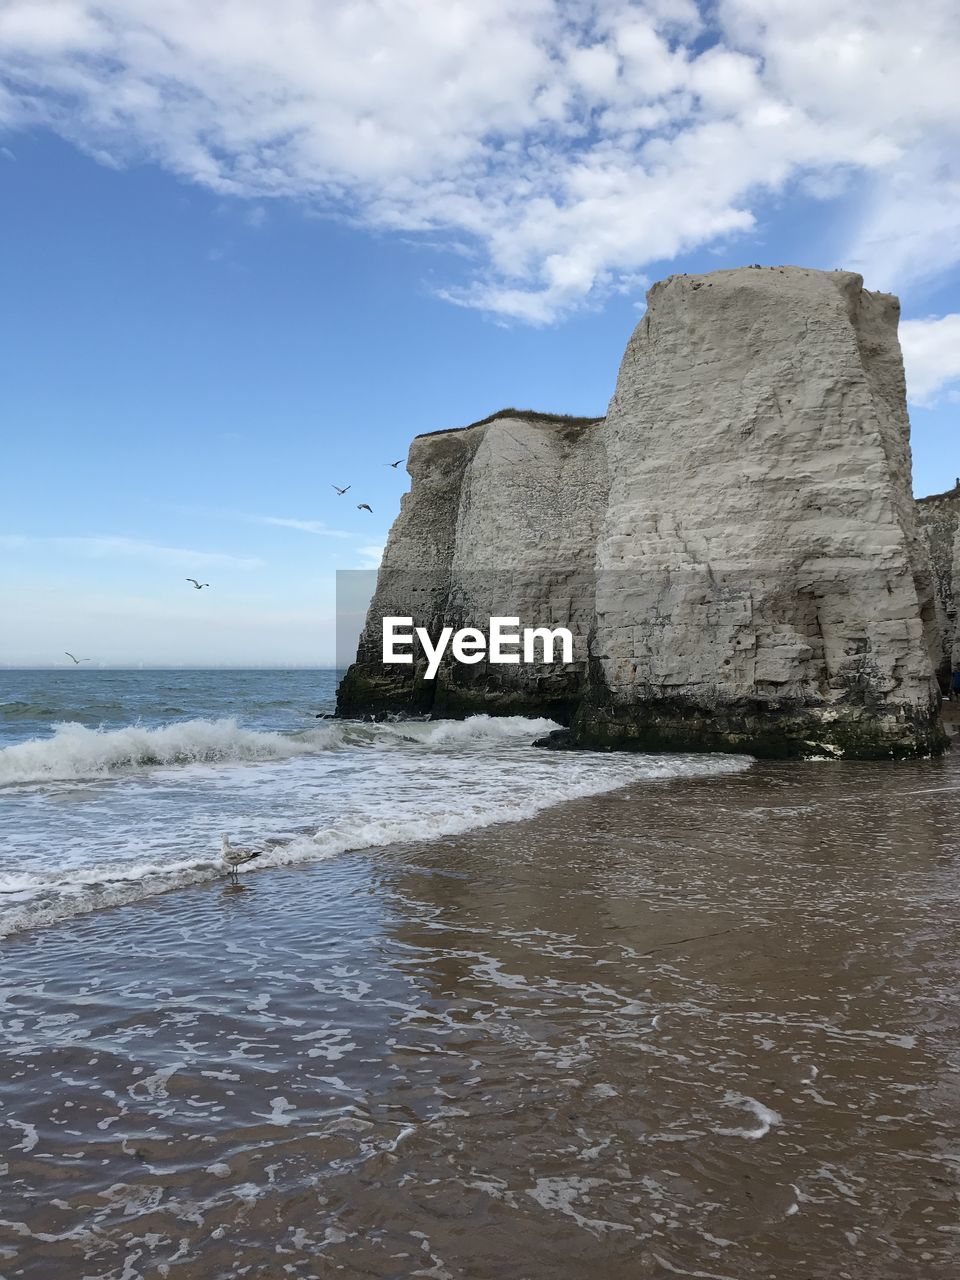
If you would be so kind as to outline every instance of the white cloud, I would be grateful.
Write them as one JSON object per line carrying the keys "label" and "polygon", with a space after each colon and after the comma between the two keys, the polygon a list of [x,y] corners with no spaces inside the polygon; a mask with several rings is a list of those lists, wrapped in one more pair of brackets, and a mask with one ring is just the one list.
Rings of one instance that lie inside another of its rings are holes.
{"label": "white cloud", "polygon": [[315,535],[345,539],[354,536],[347,532],[330,528],[320,521],[268,516],[252,516],[247,518],[253,522],[265,525],[276,526],[293,529]]}
{"label": "white cloud", "polygon": [[123,537],[73,536],[57,536],[43,537],[24,535],[0,535],[0,547],[9,550],[51,550],[64,554],[76,554],[95,559],[133,559],[172,567],[203,569],[211,566],[247,570],[262,567],[263,561],[257,558],[240,557],[224,553],[165,546]]}
{"label": "white cloud", "polygon": [[960,382],[960,313],[941,316],[901,321],[899,331],[905,366],[909,400],[918,405],[929,408],[943,392],[951,390],[950,383]]}
{"label": "white cloud", "polygon": [[370,568],[378,568],[382,560],[385,549],[385,541],[378,544],[368,545],[357,548],[358,554],[362,557],[365,562],[361,567],[365,569]]}
{"label": "white cloud", "polygon": [[960,108],[955,86],[960,40],[954,0],[803,0],[717,0],[707,25],[690,0],[392,0],[325,0],[7,0],[0,10],[0,70],[14,90],[0,101],[0,118],[15,126],[47,124],[103,160],[152,160],[219,193],[256,200],[282,196],[380,228],[474,243],[479,265],[471,283],[446,290],[452,300],[537,324],[622,285],[657,261],[753,228],[762,197],[801,182],[808,193],[836,191],[837,175],[866,175],[865,203],[842,265],[863,267],[871,286],[898,287],[960,260]]}

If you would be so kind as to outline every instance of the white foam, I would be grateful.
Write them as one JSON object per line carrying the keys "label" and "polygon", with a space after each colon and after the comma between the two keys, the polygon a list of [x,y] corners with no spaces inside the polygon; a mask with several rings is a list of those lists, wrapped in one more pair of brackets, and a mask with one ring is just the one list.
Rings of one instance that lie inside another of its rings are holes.
{"label": "white foam", "polygon": [[102,732],[65,725],[53,736],[0,751],[0,778],[33,783],[6,792],[4,841],[0,849],[0,937],[179,888],[216,880],[225,873],[218,856],[221,831],[231,831],[240,844],[264,847],[263,856],[243,870],[249,880],[277,867],[322,862],[343,853],[405,842],[427,842],[534,815],[554,805],[648,779],[725,774],[751,767],[744,757],[619,755],[534,751],[529,743],[554,727],[551,721],[479,716],[463,722],[399,722],[380,725],[330,721],[297,736],[244,730],[233,720],[192,720],[153,730],[137,726]]}
{"label": "white foam", "polygon": [[7,1122],[8,1126],[21,1130],[24,1134],[22,1141],[11,1148],[13,1150],[20,1150],[24,1152],[30,1152],[38,1145],[39,1139],[36,1127],[34,1125],[11,1118]]}
{"label": "white foam", "polygon": [[721,1128],[714,1131],[721,1135],[756,1140],[766,1136],[772,1127],[781,1123],[782,1119],[779,1113],[767,1107],[752,1097],[728,1091],[725,1095],[724,1101],[730,1104],[743,1106],[753,1112],[759,1122],[757,1126],[751,1129],[739,1128]]}
{"label": "white foam", "polygon": [[51,737],[36,738],[0,749],[0,785],[96,779],[138,770],[208,763],[251,763],[284,760],[348,747],[417,745],[468,748],[529,741],[560,727],[551,720],[479,715],[462,721],[362,723],[330,720],[307,732],[290,735],[241,728],[236,719],[193,719],[153,728],[135,724],[118,729],[91,729],[74,722],[57,724]]}
{"label": "white foam", "polygon": [[556,722],[545,718],[528,718],[516,716],[497,717],[481,714],[462,721],[410,722],[378,726],[383,733],[398,732],[403,736],[427,745],[469,746],[474,743],[490,744],[500,742],[531,741],[560,728]]}
{"label": "white foam", "polygon": [[96,778],[140,768],[224,761],[256,761],[288,758],[303,751],[294,740],[275,733],[241,729],[235,719],[216,720],[196,719],[155,728],[134,725],[112,730],[93,730],[76,723],[57,724],[51,737],[30,740],[0,749],[0,785]]}
{"label": "white foam", "polygon": [[[71,868],[67,876],[61,867],[32,873],[0,871],[0,901],[8,908],[0,914],[0,936],[43,925],[105,907],[120,905],[172,889],[215,879],[224,873],[213,846],[199,856],[174,858],[164,862],[150,855],[137,857],[135,850],[128,861],[109,861]],[[519,802],[506,795],[458,805],[451,795],[447,811],[402,812],[394,816],[353,814],[312,834],[300,836],[274,848],[243,869],[247,878],[273,867],[319,862],[348,851],[413,841],[429,841],[506,821],[531,817],[551,804],[612,789],[620,780],[600,779],[559,788]]]}

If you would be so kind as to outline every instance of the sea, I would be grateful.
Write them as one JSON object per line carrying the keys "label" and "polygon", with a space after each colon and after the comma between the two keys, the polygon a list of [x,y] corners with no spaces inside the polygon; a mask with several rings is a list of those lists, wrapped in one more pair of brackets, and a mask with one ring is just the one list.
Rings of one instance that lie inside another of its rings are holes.
{"label": "sea", "polygon": [[222,835],[265,852],[243,872],[249,878],[278,867],[329,861],[348,851],[442,837],[534,815],[564,801],[601,794],[640,780],[737,772],[751,767],[747,758],[694,755],[636,756],[548,752],[531,744],[557,725],[546,719],[476,716],[463,721],[333,721],[337,675],[334,670],[104,670],[84,666],[65,670],[0,670],[0,938],[221,877],[225,872],[218,855]]}
{"label": "sea", "polygon": [[[892,763],[550,752],[532,746],[551,722],[510,718],[370,723],[329,720],[337,677],[330,671],[121,671],[83,669],[0,673],[0,1275],[13,1280],[203,1280],[242,1276],[460,1280],[904,1280],[953,1280],[960,1272],[960,1001],[960,764],[955,757]],[[266,851],[232,883],[217,860],[221,832]]]}

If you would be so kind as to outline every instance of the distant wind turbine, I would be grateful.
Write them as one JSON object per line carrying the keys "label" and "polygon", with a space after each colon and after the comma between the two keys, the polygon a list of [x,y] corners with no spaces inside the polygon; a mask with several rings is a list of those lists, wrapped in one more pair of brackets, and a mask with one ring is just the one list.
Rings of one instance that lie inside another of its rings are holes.
{"label": "distant wind turbine", "polygon": [[361,503],[357,505],[357,510],[366,510],[372,514],[372,509],[367,503]]}
{"label": "distant wind turbine", "polygon": [[66,655],[71,658],[75,665],[78,665],[83,662],[87,662],[93,660],[89,658],[78,658],[68,651],[64,651]]}
{"label": "distant wind turbine", "polygon": [[210,583],[201,583],[194,578],[186,578],[185,580],[193,584],[195,589],[200,590],[205,587],[209,587]]}

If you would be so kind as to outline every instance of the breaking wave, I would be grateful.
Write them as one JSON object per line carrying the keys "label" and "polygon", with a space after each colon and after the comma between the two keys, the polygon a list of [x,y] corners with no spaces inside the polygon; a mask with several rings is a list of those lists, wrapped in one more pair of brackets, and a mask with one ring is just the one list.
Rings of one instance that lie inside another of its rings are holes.
{"label": "breaking wave", "polygon": [[[462,789],[427,785],[398,809],[373,811],[356,808],[341,818],[292,837],[257,842],[265,852],[243,871],[252,877],[272,868],[318,863],[344,853],[409,842],[429,842],[497,824],[530,818],[555,805],[608,792],[630,783],[675,778],[713,776],[741,772],[753,763],[746,756],[590,756],[576,767],[572,755],[559,757],[543,753],[544,768],[524,787],[511,778],[512,766],[499,757],[496,773],[489,776],[480,759],[470,772],[483,780],[478,788]],[[0,937],[147,898],[174,889],[216,880],[224,874],[214,833],[197,834],[192,842],[203,850],[189,850],[180,838],[178,853],[169,856],[170,835],[162,829],[134,837],[119,859],[66,868],[62,865],[35,871],[0,872]],[[492,729],[489,717],[475,717],[475,721],[457,722],[459,742],[480,742]],[[516,718],[509,734],[529,741],[552,722]],[[399,738],[399,726],[362,726],[366,734]],[[418,727],[427,735],[444,727],[442,722]],[[504,736],[504,720],[494,721],[500,742]],[[335,730],[356,731],[360,726],[336,724]],[[275,738],[268,734],[244,734],[248,739]]]}
{"label": "breaking wave", "polygon": [[365,723],[329,720],[316,728],[295,735],[241,728],[235,719],[194,719],[157,727],[133,725],[117,729],[93,729],[73,722],[57,725],[51,737],[33,739],[0,749],[0,785],[98,779],[127,774],[137,770],[199,764],[274,762],[346,747],[370,746],[391,747],[414,744],[462,748],[513,742],[528,742],[558,726],[550,720],[479,715],[464,721]]}
{"label": "breaking wave", "polygon": [[355,741],[366,734],[373,740],[388,742],[399,739],[406,743],[416,742],[428,746],[442,746],[462,749],[474,746],[494,746],[498,743],[529,742],[561,727],[551,719],[514,716],[501,717],[479,714],[463,720],[420,721],[402,720],[371,725],[352,722],[333,722],[334,726],[348,731]]}
{"label": "breaking wave", "polygon": [[209,762],[278,760],[299,753],[296,744],[278,734],[241,729],[235,719],[218,720],[195,719],[155,728],[133,726],[110,730],[91,729],[76,723],[59,724],[50,738],[34,739],[0,749],[0,784],[91,779],[140,768]]}

